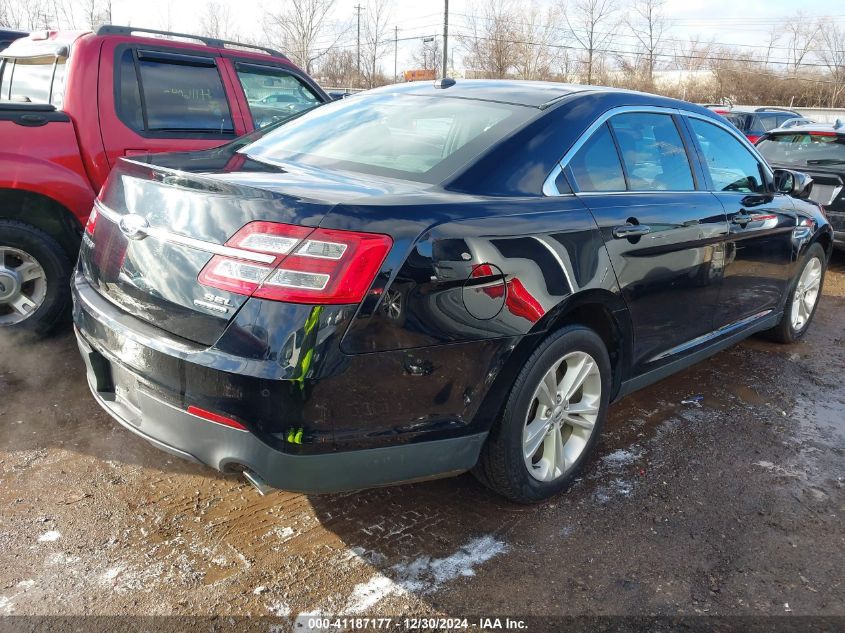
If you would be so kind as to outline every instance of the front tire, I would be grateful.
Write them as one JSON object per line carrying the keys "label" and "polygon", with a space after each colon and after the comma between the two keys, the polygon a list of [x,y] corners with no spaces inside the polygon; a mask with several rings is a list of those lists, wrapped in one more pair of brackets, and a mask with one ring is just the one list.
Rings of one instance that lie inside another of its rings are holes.
{"label": "front tire", "polygon": [[71,263],[61,246],[48,234],[28,224],[10,220],[0,220],[0,328],[40,336],[48,334],[65,314],[70,300],[70,284]]}
{"label": "front tire", "polygon": [[778,325],[767,332],[770,338],[778,342],[786,344],[793,343],[800,339],[807,331],[815,313],[821,296],[826,268],[827,257],[824,250],[820,244],[816,243],[810,247],[797,268],[798,273],[793,283],[785,304],[783,317]]}
{"label": "front tire", "polygon": [[610,359],[602,339],[592,330],[582,326],[574,325],[565,327],[551,334],[530,357],[516,379],[499,421],[492,430],[482,451],[476,474],[481,482],[516,503],[536,503],[566,490],[577,476],[594,448],[607,415],[611,380]]}

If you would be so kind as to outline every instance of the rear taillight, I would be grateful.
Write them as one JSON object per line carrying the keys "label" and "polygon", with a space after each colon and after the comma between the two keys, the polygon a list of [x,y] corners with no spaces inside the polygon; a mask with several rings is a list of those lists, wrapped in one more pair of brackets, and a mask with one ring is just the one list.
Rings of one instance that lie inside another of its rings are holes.
{"label": "rear taillight", "polygon": [[759,135],[747,135],[747,139],[753,144],[755,144],[762,137]]}
{"label": "rear taillight", "polygon": [[361,301],[374,279],[392,244],[391,238],[386,235],[327,229],[316,229],[270,222],[252,222],[244,227],[227,242],[225,246],[275,257],[269,264],[229,255],[215,255],[204,268],[198,278],[201,284],[243,295],[249,295],[266,299],[297,303],[328,304],[357,303]]}
{"label": "rear taillight", "polygon": [[92,210],[88,218],[85,228],[85,233],[89,235],[89,236],[93,236],[97,221],[98,217],[98,211],[95,205]]}

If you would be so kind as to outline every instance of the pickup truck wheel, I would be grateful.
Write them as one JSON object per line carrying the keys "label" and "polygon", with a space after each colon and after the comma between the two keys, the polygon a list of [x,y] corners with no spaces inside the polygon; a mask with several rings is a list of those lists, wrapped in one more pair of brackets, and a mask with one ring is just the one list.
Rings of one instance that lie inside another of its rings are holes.
{"label": "pickup truck wheel", "polygon": [[594,448],[607,414],[611,379],[610,359],[602,339],[590,328],[574,325],[565,327],[551,334],[530,357],[516,379],[500,420],[491,430],[475,472],[481,482],[515,502],[530,503],[541,501],[565,490],[578,474]]}
{"label": "pickup truck wheel", "polygon": [[71,271],[71,264],[62,247],[50,236],[37,228],[21,222],[0,219],[0,295],[0,327],[18,330],[38,335],[45,335],[53,328],[64,314],[70,299],[69,283]]}

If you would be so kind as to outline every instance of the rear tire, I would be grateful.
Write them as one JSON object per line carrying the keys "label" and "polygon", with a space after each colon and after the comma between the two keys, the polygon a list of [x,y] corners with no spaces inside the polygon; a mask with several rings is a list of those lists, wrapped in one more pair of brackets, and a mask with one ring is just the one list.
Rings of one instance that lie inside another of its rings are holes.
{"label": "rear tire", "polygon": [[785,344],[793,343],[803,337],[811,323],[821,297],[827,261],[825,252],[820,244],[814,243],[808,250],[796,268],[797,272],[786,301],[783,316],[779,324],[765,333],[772,340]]}
{"label": "rear tire", "polygon": [[601,338],[591,329],[576,324],[558,330],[545,339],[530,357],[517,377],[499,420],[492,429],[474,471],[481,483],[517,503],[536,503],[564,491],[578,475],[593,451],[607,415],[611,381],[611,370],[608,352]]}
{"label": "rear tire", "polygon": [[70,278],[72,265],[64,250],[54,238],[39,229],[25,223],[11,220],[0,220],[0,329],[40,337],[48,334],[66,314],[70,301]]}

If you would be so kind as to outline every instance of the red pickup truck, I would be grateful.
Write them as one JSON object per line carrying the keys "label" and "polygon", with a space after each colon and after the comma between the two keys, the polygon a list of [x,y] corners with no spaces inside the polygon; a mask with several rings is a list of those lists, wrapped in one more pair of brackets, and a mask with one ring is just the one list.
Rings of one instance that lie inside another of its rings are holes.
{"label": "red pickup truck", "polygon": [[104,25],[95,32],[40,32],[16,41],[0,53],[0,326],[44,334],[64,316],[69,300],[69,279],[83,230],[94,199],[118,158],[144,153],[209,149],[330,100],[325,92],[281,53],[260,47],[188,35]]}

